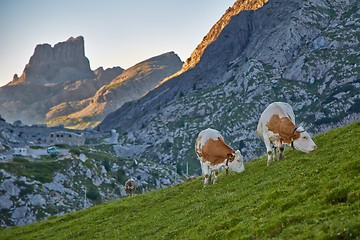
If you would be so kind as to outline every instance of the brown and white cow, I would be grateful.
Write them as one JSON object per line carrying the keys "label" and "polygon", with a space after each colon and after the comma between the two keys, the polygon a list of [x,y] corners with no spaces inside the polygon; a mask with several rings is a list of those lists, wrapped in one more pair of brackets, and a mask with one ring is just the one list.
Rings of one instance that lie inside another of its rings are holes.
{"label": "brown and white cow", "polygon": [[131,178],[129,179],[125,182],[124,188],[127,196],[129,196],[134,195],[136,190],[137,184],[135,180]]}
{"label": "brown and white cow", "polygon": [[[293,148],[301,151],[307,153],[317,149],[316,145],[307,132],[300,126],[296,128],[295,121],[295,116],[292,108],[289,104],[282,102],[274,102],[269,105],[264,111],[261,115],[257,127],[257,133],[259,137],[263,140],[266,146],[268,158],[267,165],[271,165],[273,159],[276,160],[284,158],[284,149],[286,145],[291,145]],[[281,150],[280,151],[280,156],[277,155],[277,149]]]}
{"label": "brown and white cow", "polygon": [[211,181],[211,176],[214,171],[214,175],[215,173],[213,184],[217,183],[218,179],[218,171],[223,168],[225,168],[228,174],[228,168],[238,173],[244,171],[244,167],[243,158],[239,150],[233,150],[230,146],[225,143],[224,139],[218,131],[213,129],[208,128],[200,132],[195,144],[195,151],[197,156],[200,161],[202,170],[202,174],[205,176],[204,185],[208,185]]}

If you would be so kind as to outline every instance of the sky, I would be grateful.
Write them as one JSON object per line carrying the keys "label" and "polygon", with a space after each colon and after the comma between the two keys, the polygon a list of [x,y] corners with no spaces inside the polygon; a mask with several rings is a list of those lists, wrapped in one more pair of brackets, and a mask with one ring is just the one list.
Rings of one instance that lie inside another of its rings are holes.
{"label": "sky", "polygon": [[135,0],[105,0],[101,1],[85,0],[0,0],[0,87],[11,81],[15,73],[21,75],[37,44],[49,43],[53,47],[56,43],[65,41],[71,37],[83,36],[85,43],[85,55],[89,59],[91,69],[94,70],[101,66],[105,68],[119,66],[125,69],[147,59],[173,50],[184,61],[190,56],[192,52],[211,28],[221,17],[225,13],[226,9],[232,6],[235,0]]}

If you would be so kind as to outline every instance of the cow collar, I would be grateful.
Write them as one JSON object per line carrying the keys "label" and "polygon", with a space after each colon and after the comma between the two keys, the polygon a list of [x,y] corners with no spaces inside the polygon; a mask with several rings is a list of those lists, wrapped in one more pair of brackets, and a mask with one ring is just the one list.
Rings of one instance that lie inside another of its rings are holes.
{"label": "cow collar", "polygon": [[[230,162],[234,161],[235,156],[234,154],[236,153],[230,153],[232,154],[228,153],[227,156],[225,165],[226,171],[226,175],[228,175],[228,171],[229,167],[228,164],[230,160]],[[231,160],[228,159],[232,158],[231,159]]]}
{"label": "cow collar", "polygon": [[294,144],[294,135],[296,131],[298,128],[299,127],[295,127],[292,133],[291,142],[291,146],[295,151],[296,147],[295,149],[293,142]]}
{"label": "cow collar", "polygon": [[226,162],[226,168],[225,166],[226,172],[226,177],[228,174],[228,167],[229,169],[228,164],[229,160],[227,157]]}

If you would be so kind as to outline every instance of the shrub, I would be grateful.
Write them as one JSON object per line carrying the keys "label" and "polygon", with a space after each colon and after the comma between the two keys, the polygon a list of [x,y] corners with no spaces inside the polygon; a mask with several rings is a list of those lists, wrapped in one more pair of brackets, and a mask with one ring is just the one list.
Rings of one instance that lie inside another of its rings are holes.
{"label": "shrub", "polygon": [[106,160],[103,160],[101,164],[105,167],[106,171],[109,172],[111,171],[111,167],[108,159],[104,159]]}
{"label": "shrub", "polygon": [[87,189],[86,196],[87,198],[93,201],[97,204],[101,203],[102,201],[102,200],[101,196],[97,187],[93,185],[89,185],[91,186]]}

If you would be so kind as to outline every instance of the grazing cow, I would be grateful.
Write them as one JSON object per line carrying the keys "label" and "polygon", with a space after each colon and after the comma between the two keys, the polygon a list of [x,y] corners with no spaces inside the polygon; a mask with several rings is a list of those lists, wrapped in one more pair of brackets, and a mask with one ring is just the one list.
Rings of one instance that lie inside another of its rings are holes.
{"label": "grazing cow", "polygon": [[[263,140],[266,146],[268,158],[267,163],[268,166],[271,165],[273,159],[276,160],[284,158],[284,149],[286,145],[291,145],[293,148],[301,151],[307,153],[317,149],[316,145],[313,141],[308,133],[300,126],[296,128],[295,121],[295,116],[292,108],[289,104],[281,102],[274,102],[269,105],[264,111],[261,115],[257,127],[257,133],[259,137]],[[280,151],[280,156],[277,155],[277,149],[281,150]]]}
{"label": "grazing cow", "polygon": [[134,195],[136,190],[137,184],[135,180],[131,178],[126,181],[124,186],[127,197],[128,196]]}
{"label": "grazing cow", "polygon": [[208,128],[208,129],[201,131],[199,135],[195,144],[195,151],[197,156],[200,161],[202,170],[202,174],[205,176],[204,185],[208,185],[211,181],[212,171],[215,175],[213,183],[217,183],[218,179],[218,171],[224,167],[226,170],[226,174],[228,174],[228,168],[238,173],[244,171],[244,167],[243,158],[239,150],[233,150],[230,146],[225,143],[224,139],[218,131],[213,129]]}

